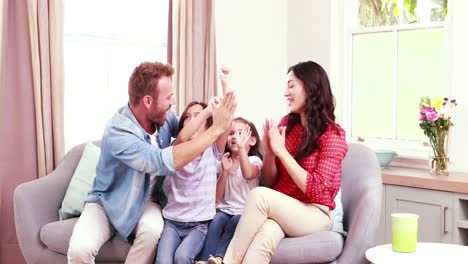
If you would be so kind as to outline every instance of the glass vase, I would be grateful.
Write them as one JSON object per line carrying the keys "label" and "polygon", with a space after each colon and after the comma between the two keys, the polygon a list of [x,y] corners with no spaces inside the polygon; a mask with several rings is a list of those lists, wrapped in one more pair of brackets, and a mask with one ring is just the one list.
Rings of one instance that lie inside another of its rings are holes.
{"label": "glass vase", "polygon": [[431,141],[432,151],[433,154],[430,159],[431,174],[436,175],[448,175],[449,159],[448,150],[448,146],[449,130],[443,130],[436,133],[437,137]]}
{"label": "glass vase", "polygon": [[448,175],[449,157],[447,156],[432,156],[431,159],[430,163],[431,167],[431,174],[436,175]]}

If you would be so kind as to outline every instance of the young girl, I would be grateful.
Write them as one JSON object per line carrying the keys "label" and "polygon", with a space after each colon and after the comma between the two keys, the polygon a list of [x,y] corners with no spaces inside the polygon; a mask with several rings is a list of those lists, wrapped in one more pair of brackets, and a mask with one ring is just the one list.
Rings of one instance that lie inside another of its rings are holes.
{"label": "young girl", "polygon": [[[167,178],[162,186],[167,198],[167,203],[162,211],[165,223],[161,238],[158,245],[155,264],[175,263],[193,263],[203,246],[208,228],[208,222],[212,220],[215,214],[215,196],[217,180],[217,165],[223,154],[229,132],[228,129],[222,136],[199,156],[178,171],[172,176]],[[208,105],[202,102],[190,102],[179,120],[179,134],[174,142],[175,146],[181,142],[188,141],[196,137],[212,125],[211,110],[219,104],[219,98],[213,98]],[[229,72],[222,71],[221,76],[224,92],[230,89],[225,80],[229,77]]]}
{"label": "young girl", "polygon": [[242,118],[239,117],[234,119],[228,139],[227,153],[223,155],[221,162],[222,171],[219,177],[216,192],[217,212],[212,222],[210,223],[205,244],[197,264],[209,263],[214,264],[221,263],[229,243],[232,238],[244,206],[247,197],[250,190],[259,185],[259,175],[263,164],[261,159],[262,157],[259,151],[259,136],[254,124]]}

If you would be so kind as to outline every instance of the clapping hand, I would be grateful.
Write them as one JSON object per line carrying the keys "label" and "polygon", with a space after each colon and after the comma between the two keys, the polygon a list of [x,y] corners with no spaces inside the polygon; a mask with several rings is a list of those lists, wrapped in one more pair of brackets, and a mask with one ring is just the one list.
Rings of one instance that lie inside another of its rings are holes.
{"label": "clapping hand", "polygon": [[285,145],[285,135],[286,127],[284,126],[278,128],[274,119],[271,118],[266,120],[265,119],[264,128],[265,137],[264,135],[265,153],[271,152],[275,155],[278,156],[281,152],[286,150]]}
{"label": "clapping hand", "polygon": [[246,124],[240,131],[240,133],[236,136],[237,142],[239,149],[247,149],[249,145],[249,140],[251,136],[251,130],[250,126]]}
{"label": "clapping hand", "polygon": [[273,153],[270,144],[269,134],[270,126],[270,119],[266,118],[263,124],[263,145],[265,153],[265,155],[272,155]]}
{"label": "clapping hand", "polygon": [[228,152],[224,153],[221,159],[221,164],[223,171],[224,171],[229,173],[233,167],[233,162],[230,156],[230,154],[231,153]]}

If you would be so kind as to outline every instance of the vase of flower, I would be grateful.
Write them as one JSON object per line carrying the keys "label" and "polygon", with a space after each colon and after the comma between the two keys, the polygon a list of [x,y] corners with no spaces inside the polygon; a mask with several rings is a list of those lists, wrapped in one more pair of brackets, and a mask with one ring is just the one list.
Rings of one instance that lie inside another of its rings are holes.
{"label": "vase of flower", "polygon": [[448,143],[449,129],[453,126],[452,117],[457,105],[456,99],[450,100],[447,98],[436,98],[422,97],[420,103],[420,126],[424,133],[428,138],[432,148],[432,152],[430,160],[431,174],[442,175],[448,175],[449,158],[448,151],[447,153]]}
{"label": "vase of flower", "polygon": [[448,171],[449,159],[448,157],[444,157],[432,156],[431,159],[431,171],[430,171],[432,175],[448,175]]}
{"label": "vase of flower", "polygon": [[[446,130],[441,130],[439,135],[436,137],[434,142],[431,142],[432,150],[432,154],[430,160],[431,174],[436,175],[448,175],[449,160],[448,149],[448,140],[449,130],[445,131]],[[429,140],[431,141],[431,137]]]}

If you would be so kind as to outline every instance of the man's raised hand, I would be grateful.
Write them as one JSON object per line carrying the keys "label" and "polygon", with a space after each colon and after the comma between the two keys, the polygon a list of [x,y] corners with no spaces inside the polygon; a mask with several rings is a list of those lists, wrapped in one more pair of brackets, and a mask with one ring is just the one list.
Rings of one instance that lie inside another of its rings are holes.
{"label": "man's raised hand", "polygon": [[228,91],[223,97],[219,106],[214,108],[212,113],[213,117],[213,126],[216,126],[220,128],[224,131],[228,129],[230,129],[230,125],[234,117],[234,113],[237,106],[236,96],[235,95],[233,91]]}

